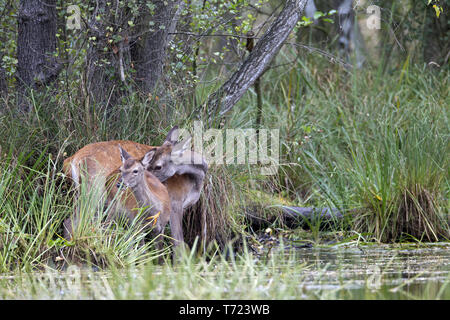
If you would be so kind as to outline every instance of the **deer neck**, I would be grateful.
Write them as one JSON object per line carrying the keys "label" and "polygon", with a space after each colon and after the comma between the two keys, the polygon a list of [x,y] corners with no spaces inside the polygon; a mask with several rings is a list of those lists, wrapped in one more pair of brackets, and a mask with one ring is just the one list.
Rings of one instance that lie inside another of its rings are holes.
{"label": "deer neck", "polygon": [[144,172],[139,182],[132,188],[133,192],[134,195],[138,203],[141,207],[154,207],[159,208],[158,203],[159,205],[159,200],[150,189],[147,182],[146,175]]}
{"label": "deer neck", "polygon": [[196,189],[201,189],[205,175],[205,172],[202,167],[197,166],[199,165],[191,164],[186,164],[178,167],[176,171],[176,174],[183,175],[188,175],[190,179],[192,179],[193,180],[196,187]]}

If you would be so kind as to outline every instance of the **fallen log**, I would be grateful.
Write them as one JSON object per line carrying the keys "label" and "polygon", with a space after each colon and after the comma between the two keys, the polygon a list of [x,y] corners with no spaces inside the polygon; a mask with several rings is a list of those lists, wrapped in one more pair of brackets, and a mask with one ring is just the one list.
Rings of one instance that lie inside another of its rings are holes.
{"label": "fallen log", "polygon": [[299,228],[310,229],[312,225],[318,227],[322,230],[328,230],[336,226],[344,219],[344,214],[339,209],[324,207],[326,208],[303,207],[285,206],[263,207],[259,205],[251,205],[245,209],[245,217],[254,231],[264,229],[274,224],[278,224],[282,227],[286,227],[292,229]]}

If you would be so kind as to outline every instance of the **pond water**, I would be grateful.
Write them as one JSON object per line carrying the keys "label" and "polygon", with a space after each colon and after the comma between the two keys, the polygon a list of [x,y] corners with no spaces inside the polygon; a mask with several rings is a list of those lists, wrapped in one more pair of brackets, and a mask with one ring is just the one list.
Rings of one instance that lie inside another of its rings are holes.
{"label": "pond water", "polygon": [[200,299],[210,300],[225,299],[241,300],[266,299],[292,300],[299,299],[433,299],[450,300],[450,243],[393,245],[357,245],[353,243],[295,249],[286,254],[285,247],[279,246],[273,248],[270,254],[255,256],[246,254],[242,260],[236,259],[236,263],[227,260],[207,261],[203,259],[177,264],[173,267],[169,264],[145,266],[141,269],[120,269],[108,271],[97,271],[91,268],[72,265],[64,271],[57,271],[50,268],[43,272],[17,275],[0,275],[0,299],[143,299],[147,300]]}
{"label": "pond water", "polygon": [[297,253],[300,260],[307,263],[309,270],[303,284],[305,298],[315,293],[319,298],[362,299],[450,299],[450,244],[446,243],[436,244],[404,245],[381,245],[350,247],[340,246],[321,248],[299,249]]}

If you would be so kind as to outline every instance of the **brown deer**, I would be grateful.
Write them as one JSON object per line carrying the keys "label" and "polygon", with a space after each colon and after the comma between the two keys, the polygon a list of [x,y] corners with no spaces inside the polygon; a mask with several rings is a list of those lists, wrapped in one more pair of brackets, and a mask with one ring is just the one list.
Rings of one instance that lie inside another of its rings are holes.
{"label": "brown deer", "polygon": [[[172,234],[176,240],[183,241],[182,222],[183,210],[198,201],[206,172],[208,167],[205,160],[199,155],[189,150],[189,142],[177,143],[177,127],[173,127],[169,132],[162,146],[158,147],[153,147],[130,141],[119,140],[95,143],[85,146],[72,156],[64,161],[63,167],[65,174],[73,179],[78,186],[83,175],[89,182],[97,175],[111,176],[118,173],[117,168],[122,165],[122,159],[120,153],[119,144],[133,158],[142,160],[142,165],[166,185],[172,205],[172,213],[170,219]],[[76,225],[76,216],[74,221],[69,217],[64,223],[65,230],[64,235],[68,239],[72,236],[72,223]],[[134,206],[132,196],[121,202],[125,205],[124,212],[130,212],[125,208]],[[118,189],[112,183],[112,187],[108,193],[108,200],[112,199],[117,193]]]}
{"label": "brown deer", "polygon": [[[130,141],[122,140],[114,140],[102,142],[92,143],[85,146],[79,150],[73,155],[65,160],[63,164],[63,171],[74,183],[77,189],[83,179],[90,189],[97,178],[100,177],[111,179],[113,174],[119,174],[118,169],[122,164],[119,145],[126,150],[130,155],[136,159],[141,159],[151,149],[156,148]],[[65,220],[63,224],[64,228],[64,238],[71,239],[73,235],[73,228],[77,226],[79,222],[79,213],[77,209],[73,215]],[[128,207],[133,205],[132,197],[126,197],[122,193],[122,205],[126,204]],[[171,141],[172,137],[177,131],[178,127],[176,126],[169,131],[166,141]],[[106,193],[107,197],[107,201],[113,199]],[[116,209],[121,206],[121,203],[116,203]],[[109,222],[113,217],[108,217]],[[126,212],[126,208],[121,208]],[[115,215],[119,212],[116,210]],[[110,190],[114,191],[114,187]],[[101,191],[106,192],[107,189]]]}
{"label": "brown deer", "polygon": [[[145,211],[139,216],[146,228],[153,225],[152,232],[156,238],[164,232],[164,228],[168,221],[171,213],[170,199],[166,188],[153,174],[146,170],[140,161],[135,159],[119,146],[120,153],[122,162],[122,166],[118,169],[119,175],[113,173],[107,180],[109,184],[108,193],[108,200],[112,200],[111,195],[119,193],[119,202],[123,207],[119,209],[117,207],[112,210],[115,213],[120,210],[119,214],[125,212],[129,221],[133,221],[138,213],[137,209],[141,208]],[[120,183],[127,187],[122,192],[119,191]],[[159,237],[156,243],[161,244],[161,237]]]}
{"label": "brown deer", "polygon": [[[184,240],[182,225],[184,210],[196,203],[199,199],[208,166],[204,158],[194,152],[190,151],[178,152],[177,149],[186,150],[186,146],[189,142],[189,140],[181,145],[166,141],[162,146],[151,149],[148,153],[148,159],[142,162],[150,172],[151,172],[166,185],[170,197],[172,212],[170,216],[170,223],[172,236],[179,242],[183,242]],[[167,179],[168,174],[172,176]]]}

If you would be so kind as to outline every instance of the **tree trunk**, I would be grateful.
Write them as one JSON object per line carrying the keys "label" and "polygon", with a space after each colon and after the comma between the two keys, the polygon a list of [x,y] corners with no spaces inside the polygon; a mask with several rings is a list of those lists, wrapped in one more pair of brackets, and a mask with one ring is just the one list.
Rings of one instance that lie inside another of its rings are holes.
{"label": "tree trunk", "polygon": [[[163,69],[166,57],[166,52],[168,43],[171,36],[170,33],[174,31],[179,16],[180,6],[183,0],[176,0],[169,1],[153,1],[154,9],[154,14],[152,15],[145,13],[142,17],[140,23],[141,27],[138,32],[139,36],[135,43],[131,49],[132,60],[137,72],[137,82],[141,90],[146,93],[151,92],[155,89],[157,84],[160,80],[163,73]],[[144,6],[144,11],[149,9]]]}
{"label": "tree trunk", "polygon": [[446,5],[446,2],[443,2],[442,5],[444,9],[439,18],[437,18],[433,7],[424,7],[426,17],[424,26],[423,47],[423,57],[426,64],[437,66],[443,66],[447,64],[450,58],[450,43],[448,40],[450,33],[450,23],[448,18],[450,6]]}
{"label": "tree trunk", "polygon": [[264,71],[279,51],[283,43],[286,39],[293,29],[304,10],[306,4],[308,0],[288,0],[280,14],[264,35],[257,43],[248,57],[234,74],[215,92],[209,98],[206,105],[210,123],[215,114],[223,115],[232,109],[233,107],[240,99],[247,90]]}
{"label": "tree trunk", "polygon": [[[88,23],[88,32],[89,42],[86,59],[86,84],[87,94],[89,99],[84,103],[87,110],[91,105],[95,105],[97,109],[106,108],[111,104],[110,98],[114,93],[114,83],[115,85],[114,75],[118,72],[113,54],[108,43],[106,27],[110,24],[110,12],[111,6],[107,4],[108,0],[97,0],[92,14]],[[91,124],[87,122],[88,126]]]}
{"label": "tree trunk", "polygon": [[18,63],[17,74],[19,97],[19,108],[25,111],[29,111],[31,105],[26,101],[25,96],[30,89],[37,89],[49,84],[56,79],[61,68],[52,54],[56,51],[56,0],[21,0],[18,15],[18,29],[17,52]]}
{"label": "tree trunk", "polygon": [[355,23],[355,13],[353,9],[353,0],[343,0],[338,8],[339,28],[339,38],[338,42],[340,47],[341,52],[350,60],[354,52],[354,61],[357,67],[361,68],[366,60],[364,52],[365,50],[365,45],[357,23]]}

